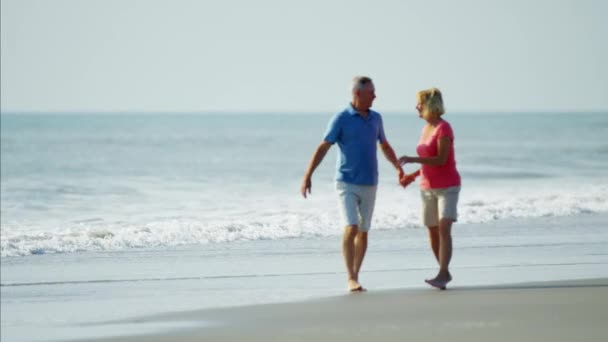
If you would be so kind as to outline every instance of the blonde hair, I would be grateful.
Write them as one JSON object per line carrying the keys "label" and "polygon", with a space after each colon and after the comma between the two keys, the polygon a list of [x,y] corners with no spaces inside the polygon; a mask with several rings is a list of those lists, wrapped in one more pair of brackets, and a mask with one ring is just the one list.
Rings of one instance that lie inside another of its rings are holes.
{"label": "blonde hair", "polygon": [[442,95],[441,91],[437,88],[429,88],[431,89],[422,90],[417,93],[417,100],[423,105],[422,115],[426,118],[430,115],[435,114],[439,116],[443,115],[445,112]]}

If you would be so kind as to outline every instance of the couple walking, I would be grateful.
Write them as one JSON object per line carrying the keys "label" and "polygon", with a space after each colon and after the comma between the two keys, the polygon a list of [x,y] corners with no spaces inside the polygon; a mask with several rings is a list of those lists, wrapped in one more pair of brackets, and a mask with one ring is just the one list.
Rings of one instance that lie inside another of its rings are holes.
{"label": "couple walking", "polygon": [[[425,280],[429,285],[443,290],[452,279],[448,268],[452,253],[451,225],[457,218],[457,204],[460,187],[460,177],[456,168],[454,152],[454,135],[448,122],[442,119],[444,112],[442,94],[438,89],[434,88],[418,92],[416,108],[420,117],[426,121],[417,148],[418,157],[403,156],[398,158],[385,136],[381,115],[370,109],[375,98],[375,87],[370,77],[355,77],[352,84],[352,101],[345,110],[335,115],[330,122],[323,140],[314,152],[305,174],[301,187],[301,192],[305,199],[312,189],[312,174],[333,144],[337,143],[339,147],[339,156],[336,173],[336,185],[344,226],[342,249],[348,277],[348,290],[353,291],[365,291],[357,278],[366,252],[368,237],[375,201],[378,180],[377,141],[386,159],[396,168],[399,182],[404,188],[420,176],[423,224],[428,228],[431,248],[439,265],[439,273],[433,278]],[[411,174],[405,174],[401,166],[407,163],[421,163],[420,169]]]}

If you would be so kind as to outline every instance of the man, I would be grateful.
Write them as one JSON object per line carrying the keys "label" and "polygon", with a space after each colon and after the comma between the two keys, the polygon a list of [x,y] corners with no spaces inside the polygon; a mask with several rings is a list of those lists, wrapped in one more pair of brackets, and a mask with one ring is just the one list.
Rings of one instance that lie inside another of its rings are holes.
{"label": "man", "polygon": [[342,243],[342,251],[346,266],[348,278],[347,288],[351,291],[366,291],[359,282],[358,276],[367,248],[367,242],[375,201],[378,179],[377,140],[385,156],[398,172],[399,180],[404,176],[402,168],[392,148],[386,139],[380,114],[370,109],[375,98],[375,87],[370,77],[355,77],[352,84],[352,101],[345,110],[335,115],[331,120],[324,138],[314,153],[309,164],[301,186],[301,193],[305,199],[311,191],[312,184],[311,178],[314,171],[321,162],[333,143],[337,143],[340,149],[336,173],[336,186],[339,196],[339,204],[345,226]]}

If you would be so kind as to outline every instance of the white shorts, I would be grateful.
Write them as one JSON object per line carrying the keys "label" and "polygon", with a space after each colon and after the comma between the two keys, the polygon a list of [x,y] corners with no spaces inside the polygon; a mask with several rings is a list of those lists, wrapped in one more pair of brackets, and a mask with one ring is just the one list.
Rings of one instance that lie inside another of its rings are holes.
{"label": "white shorts", "polygon": [[339,206],[345,226],[357,225],[359,230],[367,232],[371,227],[371,222],[374,209],[377,189],[377,186],[371,186],[351,184],[342,182],[337,182],[336,187],[339,197],[338,202]]}
{"label": "white shorts", "polygon": [[453,186],[455,187],[421,190],[422,206],[422,214],[423,224],[428,227],[435,227],[439,225],[439,220],[445,218],[457,221],[457,204],[459,196],[460,186]]}

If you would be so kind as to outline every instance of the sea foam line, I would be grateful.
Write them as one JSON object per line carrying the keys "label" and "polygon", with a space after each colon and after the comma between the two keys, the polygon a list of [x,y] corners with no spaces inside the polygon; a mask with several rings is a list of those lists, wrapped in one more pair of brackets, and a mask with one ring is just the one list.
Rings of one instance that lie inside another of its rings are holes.
{"label": "sea foam line", "polygon": [[[152,222],[130,223],[126,222],[114,223],[102,221],[70,223],[64,228],[52,228],[37,231],[18,223],[2,224],[0,239],[0,256],[6,257],[56,253],[68,253],[92,251],[114,251],[143,248],[161,248],[188,245],[200,245],[241,241],[272,240],[336,236],[341,234],[341,229],[336,225],[341,221],[336,209],[319,208],[316,212],[309,209],[297,208],[287,211],[278,210],[255,213],[249,212],[233,216],[213,214],[215,216],[190,219],[165,219],[151,218]],[[500,192],[496,194],[478,190],[463,189],[459,207],[459,224],[482,223],[506,219],[571,216],[608,212],[608,187],[600,186],[592,188],[543,190],[530,194],[523,192]],[[406,206],[399,198],[380,198],[374,215],[373,228],[381,230],[398,230],[421,227],[418,200],[415,205]]]}

